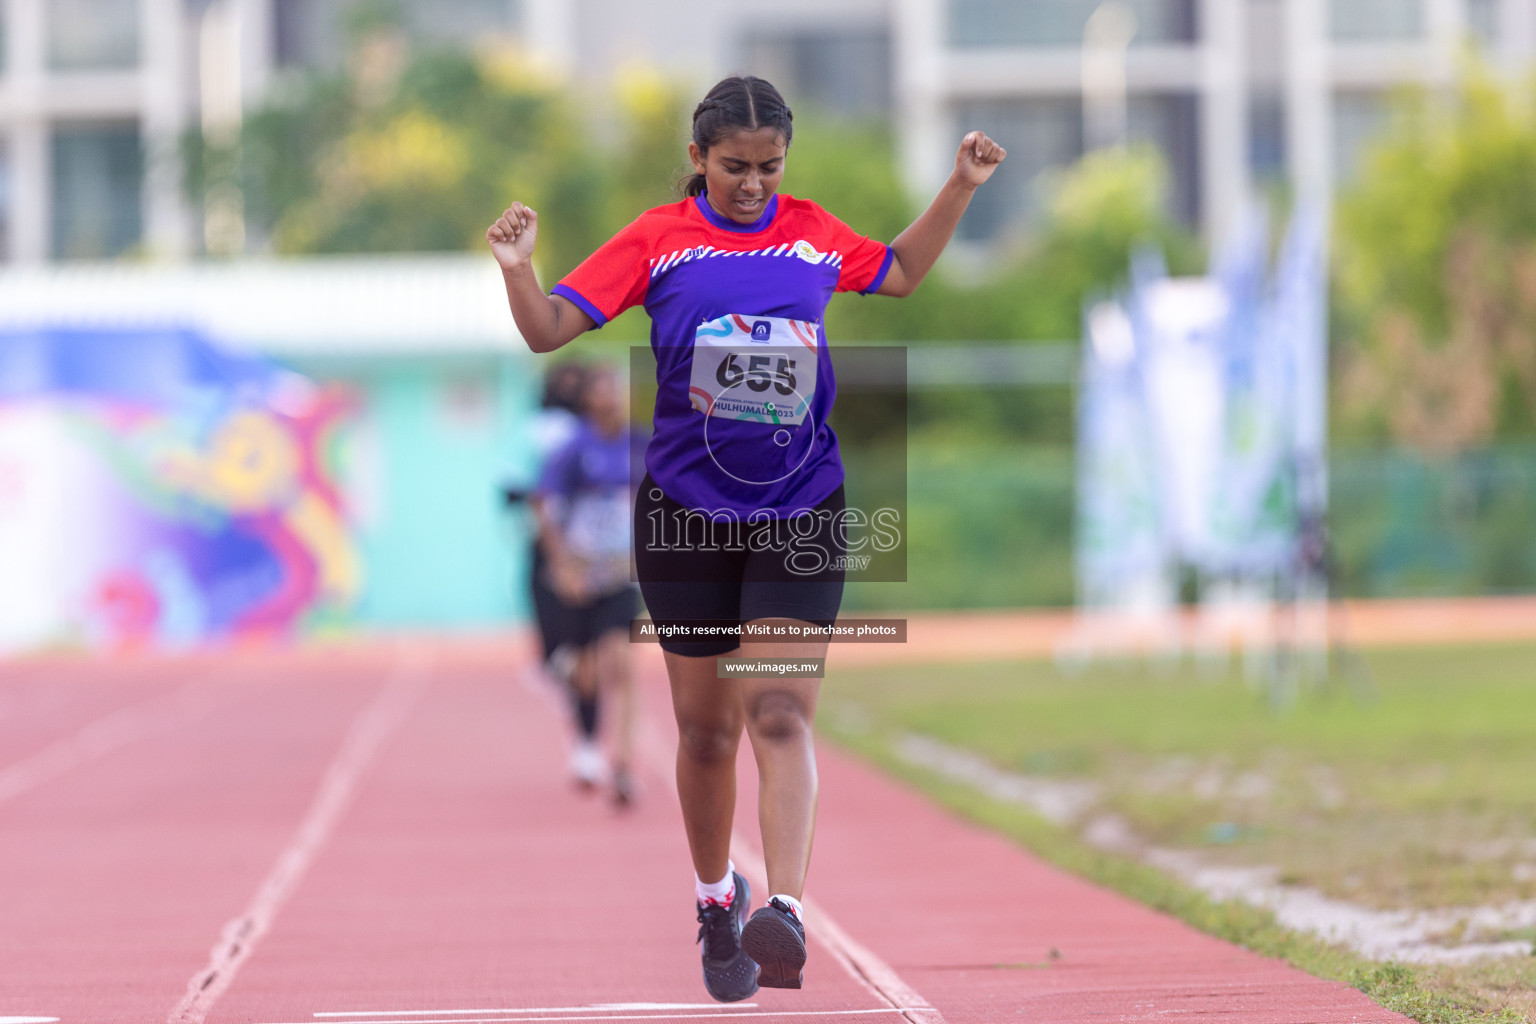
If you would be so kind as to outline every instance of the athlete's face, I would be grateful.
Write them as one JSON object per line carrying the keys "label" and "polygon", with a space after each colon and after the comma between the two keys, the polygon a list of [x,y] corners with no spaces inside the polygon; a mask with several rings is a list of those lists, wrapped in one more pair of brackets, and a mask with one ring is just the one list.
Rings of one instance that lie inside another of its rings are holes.
{"label": "athlete's face", "polygon": [[770,197],[776,192],[782,178],[787,147],[782,132],[773,128],[759,128],[752,130],[739,130],[703,151],[696,143],[689,143],[689,154],[695,170],[705,175],[707,199],[716,212],[738,223],[751,223],[761,216]]}

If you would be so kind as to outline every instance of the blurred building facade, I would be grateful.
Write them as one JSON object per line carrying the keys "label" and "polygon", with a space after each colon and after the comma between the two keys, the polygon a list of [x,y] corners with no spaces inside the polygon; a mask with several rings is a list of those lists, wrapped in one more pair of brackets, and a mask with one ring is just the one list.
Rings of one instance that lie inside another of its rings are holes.
{"label": "blurred building facade", "polygon": [[[964,235],[978,240],[1028,220],[1040,203],[1035,176],[1093,148],[1125,139],[1153,142],[1173,169],[1175,211],[1213,233],[1252,185],[1287,180],[1303,191],[1324,192],[1352,173],[1360,143],[1381,124],[1387,92],[1400,83],[1448,81],[1461,46],[1470,38],[1509,67],[1525,66],[1536,53],[1536,5],[1526,0],[1061,0],[1045,3],[991,0],[785,0],[766,9],[696,0],[400,0],[409,31],[435,42],[513,38],[551,68],[595,85],[629,62],[647,62],[702,84],[732,70],[750,70],[778,82],[795,101],[847,115],[893,118],[912,185],[926,192],[943,180],[954,139],[966,126],[984,126],[1010,148],[1012,158],[967,219]],[[339,61],[344,50],[346,0],[0,0],[0,260],[20,263],[141,253],[176,259],[198,252],[201,232],[181,195],[175,157],[178,137],[194,123],[212,132],[231,125],[285,73]]]}
{"label": "blurred building facade", "polygon": [[1525,0],[1123,0],[1115,4],[1078,0],[1034,4],[1002,0],[901,0],[895,5],[897,96],[906,165],[930,189],[947,173],[946,146],[963,125],[986,126],[1010,148],[1010,159],[999,172],[1003,186],[979,195],[965,226],[974,238],[1028,218],[1042,200],[1034,180],[1043,168],[1068,164],[1092,148],[1125,140],[1154,143],[1172,169],[1175,213],[1214,236],[1253,188],[1283,181],[1299,192],[1324,196],[1353,173],[1360,146],[1382,125],[1390,91],[1405,83],[1449,83],[1462,47],[1473,41],[1510,68],[1524,68],[1536,55],[1536,6]]}

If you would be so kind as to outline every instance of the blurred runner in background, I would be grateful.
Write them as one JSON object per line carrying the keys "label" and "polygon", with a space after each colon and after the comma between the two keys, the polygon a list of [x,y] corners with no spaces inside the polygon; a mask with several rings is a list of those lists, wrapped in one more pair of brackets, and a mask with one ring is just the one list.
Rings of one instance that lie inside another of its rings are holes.
{"label": "blurred runner in background", "polygon": [[546,640],[574,653],[568,673],[578,738],[571,760],[572,775],[587,789],[597,786],[606,767],[597,740],[600,698],[606,693],[612,705],[610,737],[614,802],[625,806],[634,798],[632,763],[634,706],[629,646],[629,624],[638,612],[638,589],[631,580],[631,464],[641,457],[644,442],[630,429],[625,393],[614,369],[596,366],[585,373],[580,394],[581,419],[572,437],[547,460],[532,499],[537,520],[542,583],[557,601],[547,610],[553,621]]}
{"label": "blurred runner in background", "polygon": [[[570,360],[551,367],[545,377],[540,409],[533,422],[531,430],[536,460],[535,475],[541,474],[554,454],[566,446],[576,434],[581,424],[580,403],[588,366],[584,361]],[[568,620],[562,600],[549,585],[543,549],[535,532],[530,544],[529,583],[533,609],[539,634],[544,671],[551,679],[561,685],[568,685],[577,650],[559,633]],[[510,485],[503,487],[503,496],[509,506],[520,505],[532,497],[531,487]]]}

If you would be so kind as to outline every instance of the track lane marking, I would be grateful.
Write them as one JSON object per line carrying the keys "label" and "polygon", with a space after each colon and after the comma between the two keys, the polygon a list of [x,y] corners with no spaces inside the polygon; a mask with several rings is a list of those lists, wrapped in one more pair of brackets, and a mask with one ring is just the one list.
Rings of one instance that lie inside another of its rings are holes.
{"label": "track lane marking", "polygon": [[221,701],[210,685],[211,675],[201,675],[173,690],[119,708],[90,722],[73,733],[57,740],[30,756],[0,771],[0,804],[14,798],[132,743],[195,721],[212,711]]}
{"label": "track lane marking", "polygon": [[[718,1008],[719,1003],[622,1002],[556,1007],[405,1010],[334,1011],[315,1012],[311,1016],[318,1018],[372,1017],[376,1018],[476,1014],[503,1014],[604,1011],[613,1012],[628,1010],[696,1009],[709,1010]],[[741,1009],[756,1008],[759,1004],[745,1002],[736,1004]]]}
{"label": "track lane marking", "polygon": [[[856,1016],[900,1013],[912,1008],[892,1007],[881,1007],[869,1009],[784,1011],[765,1010],[742,1012],[719,1011],[707,1013],[683,1014],[674,1013],[652,1014],[563,1016],[531,1016],[472,1018],[448,1018],[417,1020],[414,1024],[517,1024],[521,1022],[704,1019],[739,1018]],[[360,1019],[356,1024],[394,1024],[399,1018]],[[267,1024],[314,1024],[308,1021],[272,1022]]]}
{"label": "track lane marking", "polygon": [[394,734],[429,684],[430,653],[401,645],[397,650],[395,670],[352,724],[338,752],[326,770],[307,813],[242,915],[225,924],[205,966],[192,976],[183,997],[167,1018],[167,1024],[201,1024],[275,920],[278,912],[299,885],[345,808],[380,747]]}

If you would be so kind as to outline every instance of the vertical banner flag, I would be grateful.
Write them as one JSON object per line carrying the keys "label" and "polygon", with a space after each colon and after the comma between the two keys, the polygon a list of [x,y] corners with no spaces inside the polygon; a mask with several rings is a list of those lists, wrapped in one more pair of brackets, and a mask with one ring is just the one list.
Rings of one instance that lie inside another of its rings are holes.
{"label": "vertical banner flag", "polygon": [[1139,343],[1145,347],[1145,383],[1151,435],[1155,444],[1163,514],[1172,552],[1187,563],[1204,564],[1212,559],[1210,511],[1218,479],[1224,399],[1218,357],[1219,330],[1226,313],[1227,299],[1211,281],[1198,278],[1164,278],[1138,287],[1133,318]]}
{"label": "vertical banner flag", "polygon": [[1274,321],[1288,345],[1295,381],[1292,439],[1297,489],[1297,509],[1304,518],[1325,515],[1327,504],[1327,276],[1326,225],[1323,210],[1313,203],[1298,207],[1287,234],[1278,265]]}
{"label": "vertical banner flag", "polygon": [[1159,253],[1145,249],[1132,255],[1130,295],[1124,304],[1102,302],[1085,313],[1079,405],[1078,570],[1082,603],[1096,605],[1136,585],[1148,564],[1192,566],[1208,577],[1253,581],[1318,573],[1298,564],[1298,555],[1318,545],[1327,510],[1327,341],[1326,218],[1320,208],[1304,204],[1293,214],[1271,286],[1267,286],[1268,224],[1260,207],[1251,208],[1222,249],[1210,278],[1168,278]]}
{"label": "vertical banner flag", "polygon": [[1119,302],[1105,300],[1086,310],[1078,409],[1078,494],[1076,520],[1076,560],[1080,602],[1103,609],[1160,590],[1167,566],[1154,453],[1151,443],[1136,339],[1129,316]]}
{"label": "vertical banner flag", "polygon": [[1293,498],[1290,460],[1294,377],[1287,340],[1277,328],[1274,306],[1266,286],[1269,238],[1265,211],[1255,202],[1242,217],[1217,260],[1215,280],[1228,298],[1228,312],[1222,331],[1223,390],[1225,397],[1221,483],[1214,497],[1212,515],[1215,563],[1227,575],[1251,576],[1276,572],[1290,559],[1293,547]]}

